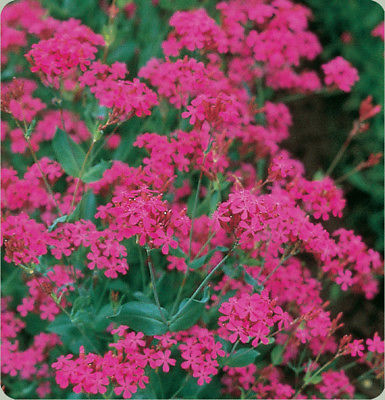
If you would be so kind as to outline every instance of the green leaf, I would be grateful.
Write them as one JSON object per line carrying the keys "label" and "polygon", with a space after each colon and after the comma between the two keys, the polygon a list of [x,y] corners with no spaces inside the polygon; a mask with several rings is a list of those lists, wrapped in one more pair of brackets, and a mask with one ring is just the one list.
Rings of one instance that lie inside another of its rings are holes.
{"label": "green leaf", "polygon": [[193,260],[189,265],[189,267],[193,269],[197,269],[201,267],[209,261],[217,250],[218,251],[224,252],[228,251],[228,248],[221,246],[217,246],[217,247],[213,249],[206,254],[198,258]]}
{"label": "green leaf", "polygon": [[[85,341],[80,332],[76,327],[65,314],[60,314],[50,323],[46,329],[46,331],[51,332],[58,334],[61,340],[65,346],[69,348],[71,353],[78,354],[80,345],[84,345],[86,351],[94,351],[94,349],[90,347],[89,342]],[[90,334],[90,340],[93,340],[92,336]]]}
{"label": "green leaf", "polygon": [[76,143],[62,130],[58,128],[52,142],[54,151],[59,162],[67,174],[74,177],[79,177],[80,171],[85,158],[85,154],[81,147]]}
{"label": "green leaf", "polygon": [[209,200],[209,211],[210,215],[216,210],[219,202],[220,202],[221,198],[221,196],[220,191],[214,191]]}
{"label": "green leaf", "polygon": [[209,253],[206,253],[208,254],[202,256],[198,258],[193,260],[189,265],[189,268],[193,269],[197,269],[201,267],[206,263],[209,258]]}
{"label": "green leaf", "polygon": [[170,254],[174,256],[187,259],[188,257],[188,255],[183,252],[180,248],[179,245],[176,249],[172,249],[171,247],[170,252]]}
{"label": "green leaf", "polygon": [[321,170],[317,170],[314,175],[313,178],[314,181],[319,181],[325,178],[325,175],[323,171]]}
{"label": "green leaf", "polygon": [[48,332],[52,332],[58,334],[59,336],[68,335],[72,333],[73,332],[77,332],[76,326],[75,328],[66,314],[59,314],[55,319],[55,320],[50,323],[46,329]]}
{"label": "green leaf", "polygon": [[28,139],[30,138],[32,133],[35,128],[37,122],[34,118],[28,127],[25,133],[25,137]]}
{"label": "green leaf", "polygon": [[313,384],[315,385],[321,382],[323,378],[322,377],[322,376],[318,374],[316,375],[311,376],[307,379],[304,379],[304,383],[307,384]]}
{"label": "green leaf", "polygon": [[113,313],[113,309],[111,304],[105,304],[94,317],[92,324],[93,329],[98,332],[105,332],[106,329],[110,322],[107,317]]}
{"label": "green leaf", "polygon": [[271,360],[273,365],[280,365],[282,362],[283,356],[284,346],[277,345],[272,351],[271,354]]}
{"label": "green leaf", "polygon": [[243,367],[253,363],[255,359],[260,353],[253,349],[242,348],[244,349],[240,349],[229,357],[223,360],[224,361],[224,365],[226,365],[230,367]]}
{"label": "green leaf", "polygon": [[83,174],[82,178],[81,178],[83,182],[88,183],[99,181],[103,176],[104,172],[108,169],[111,168],[112,162],[113,161],[106,161],[102,160],[102,161],[89,169]]}
{"label": "green leaf", "polygon": [[[110,319],[114,322],[127,325],[136,331],[140,331],[147,335],[160,335],[166,333],[168,329],[167,325],[163,322],[159,311],[156,305],[147,303],[133,301],[135,302],[129,302],[122,305],[116,314],[108,317]],[[162,308],[163,315],[167,318],[167,311]]]}
{"label": "green leaf", "polygon": [[67,222],[72,222],[76,221],[80,219],[91,220],[93,219],[96,211],[96,198],[94,194],[91,189],[85,193],[73,212],[68,216]]}
{"label": "green leaf", "polygon": [[244,280],[245,278],[246,283],[247,283],[253,286],[254,291],[258,293],[261,293],[264,288],[265,287],[261,284],[259,284],[257,280],[253,278],[250,274],[245,271]]}
{"label": "green leaf", "polygon": [[90,296],[81,296],[77,298],[76,299],[73,304],[70,315],[72,321],[76,322],[81,321],[86,321],[87,317],[90,315],[90,311],[91,301]]}
{"label": "green leaf", "polygon": [[201,300],[193,299],[190,303],[183,311],[179,316],[178,312],[182,309],[189,299],[184,299],[181,303],[178,309],[177,316],[170,324],[170,331],[174,332],[187,329],[194,325],[200,318],[204,310],[206,304],[209,299],[209,287],[207,286],[204,290],[204,292]]}
{"label": "green leaf", "polygon": [[159,5],[160,7],[165,9],[166,10],[171,11],[186,10],[194,8],[194,7],[198,7],[198,4],[197,0],[160,0]]}
{"label": "green leaf", "polygon": [[230,352],[232,347],[232,343],[231,342],[220,337],[215,337],[216,341],[219,341],[222,345],[223,350],[228,353]]}
{"label": "green leaf", "polygon": [[48,232],[49,232],[53,231],[56,227],[58,223],[61,223],[66,221],[67,217],[67,215],[63,215],[63,216],[56,218],[53,222],[48,228]]}

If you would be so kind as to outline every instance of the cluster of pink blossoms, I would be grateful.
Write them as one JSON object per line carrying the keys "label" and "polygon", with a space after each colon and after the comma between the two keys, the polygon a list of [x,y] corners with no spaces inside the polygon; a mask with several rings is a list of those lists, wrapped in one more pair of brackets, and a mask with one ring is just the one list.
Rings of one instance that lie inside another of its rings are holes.
{"label": "cluster of pink blossoms", "polygon": [[178,232],[183,236],[187,234],[189,227],[189,218],[185,215],[185,210],[181,212],[174,212],[168,208],[166,202],[162,201],[159,194],[143,188],[143,189],[119,193],[111,202],[105,206],[100,206],[96,217],[109,222],[110,230],[115,231],[117,236],[120,240],[137,235],[139,244],[143,246],[147,244],[151,247],[156,247],[161,248],[163,254],[169,254],[170,247],[176,249],[178,244],[173,235]]}
{"label": "cluster of pink blossoms", "polygon": [[[1,86],[2,91],[1,98],[1,110],[11,114],[16,120],[21,121],[31,122],[38,113],[47,106],[38,98],[33,97],[32,94],[36,89],[37,85],[34,81],[26,79],[15,79],[9,83],[2,83]],[[22,129],[12,131],[11,136],[14,142],[17,137],[23,136]]]}
{"label": "cluster of pink blossoms", "polygon": [[[74,290],[73,283],[74,285],[73,279],[69,273],[70,268],[58,265],[56,265],[47,273],[47,277],[41,277],[35,278],[27,282],[27,286],[29,287],[29,297],[23,298],[22,303],[16,307],[21,316],[25,317],[28,313],[33,312],[39,314],[42,320],[43,318],[52,321],[56,318],[54,317],[61,311],[50,295],[51,293],[55,293],[56,297],[61,297],[61,303],[62,307],[66,307],[67,305],[65,293],[70,290]],[[57,288],[63,287],[59,294]]]}
{"label": "cluster of pink blossoms", "polygon": [[23,350],[23,347],[17,338],[19,334],[26,326],[25,322],[16,317],[15,313],[8,310],[9,306],[9,298],[3,298],[1,305],[1,356],[2,360],[1,365],[1,371],[3,375],[9,375],[14,377],[19,374],[22,379],[39,382],[36,390],[39,396],[43,397],[51,392],[49,378],[51,375],[47,361],[48,355],[50,351],[61,343],[59,337],[55,334],[40,333],[34,337],[32,342],[29,347]]}
{"label": "cluster of pink blossoms", "polygon": [[62,389],[71,384],[75,393],[85,392],[95,394],[99,393],[104,394],[111,382],[117,395],[121,395],[125,398],[131,398],[133,394],[137,392],[138,388],[144,389],[149,382],[146,366],[152,369],[162,368],[163,372],[168,373],[176,364],[176,360],[171,357],[171,348],[178,344],[178,348],[184,361],[181,363],[181,367],[186,370],[192,369],[194,378],[198,378],[198,385],[211,382],[211,376],[217,374],[218,366],[217,357],[225,356],[221,343],[215,341],[212,333],[206,329],[195,326],[186,331],[179,332],[175,334],[156,335],[150,341],[140,332],[128,332],[129,326],[122,325],[110,332],[118,336],[118,340],[109,346],[113,348],[102,356],[94,353],[85,354],[84,348],[80,349],[79,357],[75,358],[70,354],[60,357],[52,366],[56,371],[56,380]]}
{"label": "cluster of pink blossoms", "polygon": [[[79,120],[78,116],[73,113],[66,110],[62,112],[54,110],[50,110],[42,113],[42,119],[38,121],[34,134],[31,138],[30,141],[31,146],[34,151],[38,151],[42,142],[48,141],[52,140],[55,135],[57,128],[64,129],[65,125],[66,130],[72,139],[77,143],[83,142],[90,138],[90,134],[84,122]],[[2,129],[2,135],[1,140],[4,141],[8,136],[11,142],[11,150],[15,153],[25,153],[28,148],[27,142],[25,138],[22,129],[18,128],[11,130],[10,131],[6,124]],[[29,122],[30,117],[24,119]]]}
{"label": "cluster of pink blossoms", "polygon": [[214,375],[218,373],[219,364],[217,358],[225,356],[225,352],[222,348],[222,344],[214,339],[213,333],[207,329],[195,326],[188,331],[179,333],[176,338],[180,344],[178,348],[181,352],[181,356],[185,361],[181,362],[181,367],[186,370],[191,369],[193,377],[198,379],[197,381],[198,385],[204,385],[204,383],[209,383]]}
{"label": "cluster of pink blossoms", "polygon": [[94,58],[98,50],[97,46],[103,46],[105,43],[102,36],[94,33],[90,28],[83,25],[78,20],[72,19],[63,22],[56,28],[53,36],[49,38],[32,45],[32,49],[25,55],[27,59],[32,65],[31,71],[37,73],[41,73],[44,81],[58,88],[62,80],[67,78],[77,72],[77,68],[84,72]]}
{"label": "cluster of pink blossoms", "polygon": [[371,32],[373,36],[378,37],[382,39],[383,42],[384,40],[384,22],[382,22],[376,26]]}
{"label": "cluster of pink blossoms", "polygon": [[169,24],[174,27],[174,31],[169,36],[167,40],[163,42],[162,46],[166,56],[178,56],[181,49],[185,48],[191,51],[196,49],[208,51],[217,51],[224,54],[227,50],[227,40],[225,34],[211,17],[207,13],[204,9],[199,9],[191,12],[184,12],[178,11],[170,19]]}
{"label": "cluster of pink blossoms", "polygon": [[325,74],[325,83],[330,86],[335,85],[342,90],[346,92],[350,91],[355,82],[359,80],[358,71],[346,60],[339,56],[325,64],[322,67]]}
{"label": "cluster of pink blossoms", "polygon": [[284,326],[286,329],[289,325],[290,321],[290,316],[279,307],[275,305],[275,302],[270,300],[267,291],[262,291],[260,295],[256,293],[249,295],[245,293],[238,297],[231,297],[228,302],[223,302],[220,307],[219,312],[224,315],[219,317],[219,323],[226,329],[220,330],[220,334],[227,338],[232,344],[239,340],[243,343],[248,343],[250,339],[253,339],[251,343],[253,347],[257,347],[260,343],[269,344],[268,336],[272,327],[277,322],[280,329]]}
{"label": "cluster of pink blossoms", "polygon": [[120,120],[128,119],[135,114],[137,117],[146,116],[151,114],[150,110],[153,106],[158,104],[157,95],[136,77],[132,82],[123,79],[128,72],[124,63],[116,62],[110,67],[97,61],[91,64],[86,72],[79,79],[81,86],[89,86],[91,91],[99,101],[100,105],[113,109],[109,119],[109,123],[115,123]]}

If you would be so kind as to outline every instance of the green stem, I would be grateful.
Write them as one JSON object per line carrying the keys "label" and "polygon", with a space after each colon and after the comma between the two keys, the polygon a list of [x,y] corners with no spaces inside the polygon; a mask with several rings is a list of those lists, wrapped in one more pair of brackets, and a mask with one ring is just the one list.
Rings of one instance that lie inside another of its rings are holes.
{"label": "green stem", "polygon": [[[203,170],[201,170],[199,178],[196,192],[193,207],[191,219],[191,225],[189,237],[188,263],[192,262],[191,261],[191,253],[194,222],[195,216],[199,195],[203,174]],[[172,309],[173,314],[180,300],[189,272],[189,268],[188,265],[184,275],[183,280],[179,289],[174,303]],[[205,151],[202,165],[204,165],[208,151],[210,147],[211,141],[210,141]],[[211,140],[211,135],[210,138]]]}
{"label": "green stem", "polygon": [[[191,225],[189,237],[188,263],[189,264],[191,261],[191,252],[193,232],[194,221],[199,195],[201,184],[203,173],[201,170],[199,178],[193,206],[191,221]],[[177,306],[181,298],[182,293],[189,273],[189,267],[187,266],[186,270],[184,274],[183,280],[180,286],[174,303],[172,309],[172,313],[174,313]],[[205,154],[204,158],[204,160],[206,156]]]}
{"label": "green stem", "polygon": [[360,126],[359,122],[355,121],[352,129],[345,141],[337,153],[331,164],[326,172],[326,176],[330,176],[336,166],[341,159],[348,147],[354,136],[358,133]]}
{"label": "green stem", "polygon": [[307,380],[307,382],[304,382],[302,386],[300,388],[294,395],[293,398],[296,398],[301,392],[304,388],[310,384],[314,377],[318,375],[326,368],[335,360],[341,355],[337,353],[334,357],[325,364],[319,369],[312,374]]}
{"label": "green stem", "polygon": [[42,176],[45,185],[49,193],[53,200],[60,215],[61,216],[63,216],[57,201],[55,197],[52,189],[48,181],[47,180],[38,160],[34,151],[31,145],[29,138],[25,137],[27,142],[28,147],[35,162]]}
{"label": "green stem", "polygon": [[265,252],[265,256],[262,261],[262,263],[260,267],[260,269],[257,275],[256,280],[258,281],[260,276],[262,273],[263,272],[266,260],[266,255],[269,249],[271,241],[271,233],[270,235],[269,242],[267,244]]}
{"label": "green stem", "polygon": [[72,213],[72,212],[76,198],[76,197],[81,179],[83,175],[84,171],[88,158],[90,155],[96,141],[93,137],[91,144],[85,157],[79,173],[79,177],[78,177],[73,196],[69,210],[68,216],[69,215]]}
{"label": "green stem", "polygon": [[100,297],[100,300],[96,309],[96,310],[100,310],[102,305],[105,294],[107,290],[108,280],[106,279],[104,280],[103,291]]}
{"label": "green stem", "polygon": [[276,267],[267,275],[267,277],[263,280],[262,285],[264,285],[277,270],[282,264],[292,256],[292,252],[291,251],[289,255],[285,257],[284,255],[282,256],[280,261]]}
{"label": "green stem", "polygon": [[146,285],[145,267],[144,262],[143,255],[141,249],[142,248],[139,248],[140,266],[142,282],[142,286],[143,292],[144,292]]}
{"label": "green stem", "polygon": [[153,293],[157,307],[159,311],[161,318],[166,325],[169,325],[167,319],[166,319],[162,310],[161,307],[157,290],[155,278],[153,268],[151,261],[149,250],[146,247],[147,258],[147,262],[152,284]]}
{"label": "green stem", "polygon": [[175,398],[183,389],[186,385],[190,376],[191,375],[187,374],[186,375],[182,383],[179,387],[177,391],[171,396],[171,399]]}
{"label": "green stem", "polygon": [[330,165],[327,171],[326,170],[326,175],[329,176],[331,174],[338,163],[347,149],[350,143],[351,139],[348,137],[347,139],[341,147]]}
{"label": "green stem", "polygon": [[177,295],[173,305],[171,313],[173,314],[175,311],[176,307],[178,304],[180,300],[185,284],[187,280],[189,267],[187,265],[187,268],[184,274],[184,276],[181,284],[179,287]]}
{"label": "green stem", "polygon": [[209,237],[205,243],[201,248],[194,258],[193,260],[199,257],[204,250],[211,241],[211,239],[215,236],[216,232],[213,232]]}
{"label": "green stem", "polygon": [[334,180],[335,184],[339,184],[346,180],[347,179],[351,176],[362,170],[362,168],[358,168],[356,167],[342,176]]}
{"label": "green stem", "polygon": [[232,347],[232,348],[229,354],[229,357],[232,356],[232,355],[235,351],[239,343],[239,338],[234,344]]}
{"label": "green stem", "polygon": [[191,261],[191,253],[192,241],[194,225],[194,220],[198,201],[201,184],[202,179],[203,175],[203,171],[201,171],[200,174],[199,178],[196,192],[193,207],[191,221],[191,225],[189,239],[189,241],[188,260]]}
{"label": "green stem", "polygon": [[92,163],[103,148],[106,143],[111,136],[116,133],[117,129],[123,124],[123,121],[118,123],[117,124],[114,128],[109,134],[105,136],[103,141],[101,141],[101,143],[99,147],[94,151],[92,156],[91,159],[91,161]]}
{"label": "green stem", "polygon": [[51,294],[51,297],[55,302],[62,312],[64,312],[71,322],[79,331],[90,346],[96,353],[100,355],[100,354],[96,348],[90,340],[82,328],[76,323],[72,320],[70,315],[68,312]]}
{"label": "green stem", "polygon": [[342,367],[343,370],[346,370],[358,364],[356,361],[354,361]]}
{"label": "green stem", "polygon": [[201,283],[199,286],[188,300],[180,310],[172,317],[172,321],[176,319],[191,302],[196,298],[199,293],[206,285],[213,275],[221,266],[231,254],[237,244],[235,244],[232,248],[227,254],[212,270],[205,278]]}

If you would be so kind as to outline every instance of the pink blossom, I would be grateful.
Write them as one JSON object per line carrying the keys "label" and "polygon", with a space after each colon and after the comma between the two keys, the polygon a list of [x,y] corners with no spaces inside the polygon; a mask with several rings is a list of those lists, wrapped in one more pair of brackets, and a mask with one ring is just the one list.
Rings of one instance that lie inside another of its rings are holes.
{"label": "pink blossom", "polygon": [[377,332],[374,333],[373,339],[369,338],[366,341],[366,343],[370,352],[375,352],[379,354],[383,354],[384,352],[384,342],[379,336]]}
{"label": "pink blossom", "polygon": [[358,72],[347,60],[339,56],[325,64],[321,65],[325,75],[325,83],[330,86],[335,85],[340,89],[346,92],[350,92],[352,87],[355,82],[359,80]]}
{"label": "pink blossom", "polygon": [[363,356],[364,345],[362,344],[363,340],[362,339],[360,340],[353,340],[353,342],[349,343],[349,351],[352,357],[359,356],[359,357]]}
{"label": "pink blossom", "polygon": [[355,281],[351,278],[352,276],[352,272],[348,270],[346,271],[339,271],[339,274],[337,278],[336,279],[336,283],[340,285],[343,291],[346,291],[350,285],[351,287],[354,282]]}

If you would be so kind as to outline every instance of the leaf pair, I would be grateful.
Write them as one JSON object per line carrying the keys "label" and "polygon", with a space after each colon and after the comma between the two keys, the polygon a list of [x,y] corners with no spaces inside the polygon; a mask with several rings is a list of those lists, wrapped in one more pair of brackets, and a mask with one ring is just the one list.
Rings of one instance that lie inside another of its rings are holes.
{"label": "leaf pair", "polygon": [[79,178],[86,183],[94,182],[101,179],[105,170],[111,167],[112,162],[103,160],[99,163],[91,167],[89,165],[85,165],[84,171],[80,177],[82,167],[86,158],[86,155],[80,145],[74,142],[72,138],[64,131],[58,128],[52,142],[54,151],[59,162],[66,173],[71,176]]}
{"label": "leaf pair", "polygon": [[[172,318],[168,325],[163,321],[162,316],[158,308],[155,304],[139,301],[134,301],[123,304],[115,315],[109,317],[112,321],[121,324],[127,325],[132,329],[136,331],[140,331],[149,336],[157,335],[161,335],[169,331],[174,332],[187,329],[194,325],[200,318],[204,310],[205,305],[209,299],[208,286],[205,290],[201,300],[194,299],[190,303],[179,316],[178,313],[185,305],[189,299],[183,300],[180,305],[176,317]],[[169,320],[167,309],[161,308],[161,311],[166,319]]]}

